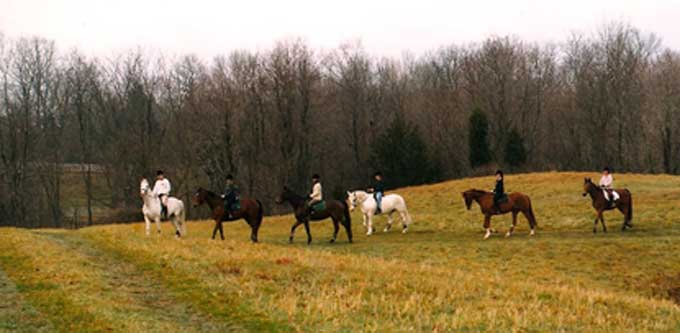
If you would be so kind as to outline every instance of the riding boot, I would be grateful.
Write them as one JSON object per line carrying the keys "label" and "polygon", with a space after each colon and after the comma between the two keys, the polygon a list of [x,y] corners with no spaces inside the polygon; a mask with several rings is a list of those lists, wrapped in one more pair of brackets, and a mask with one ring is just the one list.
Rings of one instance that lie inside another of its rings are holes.
{"label": "riding boot", "polygon": [[164,205],[162,205],[161,212],[161,219],[167,219],[167,207]]}
{"label": "riding boot", "polygon": [[381,214],[381,208],[382,207],[378,206],[376,208],[376,214]]}

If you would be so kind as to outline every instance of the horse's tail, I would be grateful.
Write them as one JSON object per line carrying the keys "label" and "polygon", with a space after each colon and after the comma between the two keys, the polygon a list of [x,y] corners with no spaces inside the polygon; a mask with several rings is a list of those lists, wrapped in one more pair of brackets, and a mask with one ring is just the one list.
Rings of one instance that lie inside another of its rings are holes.
{"label": "horse's tail", "polygon": [[628,189],[626,189],[626,193],[627,192],[629,196],[628,211],[626,215],[626,218],[628,222],[631,222],[633,218],[633,202],[632,195]]}
{"label": "horse's tail", "polygon": [[531,226],[533,230],[533,228],[537,227],[537,221],[534,214],[532,205],[531,200],[528,196],[526,196],[528,205],[528,214],[531,220],[530,222],[534,225]]}
{"label": "horse's tail", "polygon": [[260,200],[255,199],[258,205],[257,219],[258,225],[262,225],[261,224],[263,220],[263,205]]}
{"label": "horse's tail", "polygon": [[343,223],[346,229],[347,234],[349,242],[352,243],[353,239],[351,227],[351,216],[348,203],[344,200],[340,200],[343,206],[344,210],[344,216]]}
{"label": "horse's tail", "polygon": [[405,219],[405,221],[404,221],[406,225],[403,227],[406,227],[411,224],[412,220],[406,204],[404,199],[400,196],[402,207],[403,205],[403,212]]}

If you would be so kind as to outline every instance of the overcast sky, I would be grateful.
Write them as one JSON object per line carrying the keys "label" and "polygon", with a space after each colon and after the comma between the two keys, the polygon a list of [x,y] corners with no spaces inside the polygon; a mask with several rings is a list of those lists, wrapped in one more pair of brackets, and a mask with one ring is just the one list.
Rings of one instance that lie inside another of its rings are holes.
{"label": "overcast sky", "polygon": [[11,38],[36,35],[55,40],[62,51],[74,47],[89,54],[108,55],[139,46],[172,54],[193,53],[205,58],[237,49],[263,50],[278,40],[301,37],[312,47],[322,49],[334,48],[343,42],[360,39],[367,50],[376,55],[397,56],[407,49],[416,54],[448,44],[480,41],[491,35],[513,35],[528,41],[564,41],[572,31],[591,32],[606,22],[623,21],[661,37],[664,45],[680,51],[680,0],[572,0],[568,1],[534,0],[399,1],[395,0],[294,1],[276,0],[207,1],[203,0],[0,0],[0,32]]}

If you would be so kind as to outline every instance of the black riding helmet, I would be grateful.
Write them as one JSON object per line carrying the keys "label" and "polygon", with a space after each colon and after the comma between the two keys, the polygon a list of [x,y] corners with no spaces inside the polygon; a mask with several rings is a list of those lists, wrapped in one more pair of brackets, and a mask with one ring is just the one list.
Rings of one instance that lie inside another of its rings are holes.
{"label": "black riding helmet", "polygon": [[226,177],[226,180],[233,180],[233,176],[230,174],[229,173]]}
{"label": "black riding helmet", "polygon": [[374,177],[380,176],[381,177],[383,176],[381,172],[379,171],[378,171],[374,173]]}
{"label": "black riding helmet", "polygon": [[609,173],[611,173],[611,171],[609,167],[607,166],[605,167],[604,167],[602,171],[604,172],[605,171]]}
{"label": "black riding helmet", "polygon": [[164,175],[163,171],[161,170],[157,170],[156,172],[156,176],[163,175]]}
{"label": "black riding helmet", "polygon": [[320,178],[319,174],[313,174],[312,179],[313,180],[319,180]]}
{"label": "black riding helmet", "polygon": [[498,169],[495,174],[496,176],[500,175],[503,179],[504,176],[503,171],[499,169],[499,171]]}

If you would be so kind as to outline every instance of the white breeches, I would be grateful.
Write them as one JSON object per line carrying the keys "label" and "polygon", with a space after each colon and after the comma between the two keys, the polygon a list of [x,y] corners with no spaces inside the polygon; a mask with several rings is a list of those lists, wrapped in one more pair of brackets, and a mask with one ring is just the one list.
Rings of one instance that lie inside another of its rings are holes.
{"label": "white breeches", "polygon": [[[619,199],[620,198],[619,194],[615,191],[612,191],[613,199],[615,201]],[[606,200],[610,200],[609,195],[609,191],[605,190],[603,190],[604,196]]]}

